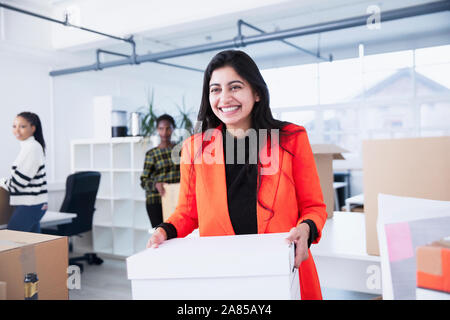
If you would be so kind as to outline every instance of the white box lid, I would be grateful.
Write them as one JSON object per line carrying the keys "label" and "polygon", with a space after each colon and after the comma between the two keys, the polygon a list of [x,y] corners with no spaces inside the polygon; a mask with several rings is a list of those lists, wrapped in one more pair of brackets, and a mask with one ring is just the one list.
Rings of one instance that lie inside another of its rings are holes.
{"label": "white box lid", "polygon": [[207,237],[177,238],[166,241],[157,248],[149,248],[127,258],[127,267],[128,279],[163,279],[186,278],[225,277],[250,276],[288,275],[293,271],[294,257],[294,247],[285,242],[288,233],[275,233],[271,234],[263,234]]}

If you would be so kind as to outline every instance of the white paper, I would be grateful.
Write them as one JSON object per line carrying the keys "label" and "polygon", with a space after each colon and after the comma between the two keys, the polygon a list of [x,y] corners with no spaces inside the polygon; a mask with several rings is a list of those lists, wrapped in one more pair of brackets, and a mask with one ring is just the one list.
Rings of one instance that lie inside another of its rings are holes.
{"label": "white paper", "polygon": [[[415,273],[415,251],[418,245],[424,245],[450,235],[450,201],[441,201],[379,194],[378,199],[378,209],[377,228],[380,251],[382,274],[382,291],[383,299],[415,299],[415,286],[416,282]],[[404,225],[407,231],[407,236],[411,244],[405,251],[397,250],[398,257],[394,257],[392,245],[397,245],[394,243],[389,243],[386,232],[387,226],[391,227],[394,225]],[[395,274],[399,275],[399,268],[403,268],[403,273],[402,277],[396,276]],[[413,256],[409,255],[407,251],[413,252]]]}

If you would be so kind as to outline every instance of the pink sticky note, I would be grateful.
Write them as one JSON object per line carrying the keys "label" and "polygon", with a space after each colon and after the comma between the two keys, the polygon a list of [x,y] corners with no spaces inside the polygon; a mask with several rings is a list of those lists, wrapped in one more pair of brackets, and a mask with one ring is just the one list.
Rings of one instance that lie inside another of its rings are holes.
{"label": "pink sticky note", "polygon": [[409,225],[406,221],[405,223],[399,223],[389,224],[385,225],[385,232],[386,234],[389,259],[391,262],[405,259],[410,258],[414,256],[414,252],[412,244],[411,235]]}

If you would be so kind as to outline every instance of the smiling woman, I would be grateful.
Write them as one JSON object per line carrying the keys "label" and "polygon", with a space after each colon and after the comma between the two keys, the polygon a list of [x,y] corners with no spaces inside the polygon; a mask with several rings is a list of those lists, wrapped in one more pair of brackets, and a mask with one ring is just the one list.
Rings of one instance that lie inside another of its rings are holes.
{"label": "smiling woman", "polygon": [[44,153],[45,155],[45,143],[42,132],[42,126],[38,115],[30,112],[22,112],[14,119],[13,126],[13,134],[20,142],[21,147],[20,152],[12,166],[11,175],[8,179],[4,178],[0,180],[0,187],[6,189],[10,194],[10,205],[15,206],[15,210],[8,224],[7,228],[13,230],[40,233],[40,220],[46,211],[48,198],[47,193],[47,186]]}
{"label": "smiling woman", "polygon": [[248,82],[240,76],[237,73],[231,66],[225,66],[214,71],[211,78],[209,87],[210,87],[209,101],[213,112],[229,129],[240,129],[247,131],[251,126],[251,112],[255,103],[260,100],[258,94],[253,90]]}
{"label": "smiling woman", "polygon": [[[202,98],[198,119],[201,123],[201,131],[187,139],[183,145],[180,166],[181,172],[179,198],[175,211],[155,230],[148,243],[148,247],[156,248],[167,239],[186,236],[198,227],[200,236],[216,236],[263,233],[287,233],[286,242],[295,244],[295,267],[299,267],[299,274],[302,299],[322,299],[319,281],[309,246],[319,241],[327,215],[313,155],[305,129],[294,124],[274,119],[270,109],[268,88],[255,62],[243,51],[228,50],[218,53],[209,64],[204,74]],[[251,155],[256,151],[256,161],[251,161]],[[236,161],[234,155],[245,155]],[[270,152],[270,162],[264,160]],[[230,141],[232,148],[227,147]],[[267,170],[268,166],[275,170]]]}

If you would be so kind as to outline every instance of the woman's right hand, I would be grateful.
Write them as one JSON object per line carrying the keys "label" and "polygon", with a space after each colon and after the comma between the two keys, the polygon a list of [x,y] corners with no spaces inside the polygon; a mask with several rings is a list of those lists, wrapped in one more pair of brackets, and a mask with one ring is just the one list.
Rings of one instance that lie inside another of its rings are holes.
{"label": "woman's right hand", "polygon": [[148,241],[147,246],[147,248],[158,248],[158,246],[166,240],[167,240],[167,234],[165,230],[163,228],[159,227],[160,228],[157,228]]}

